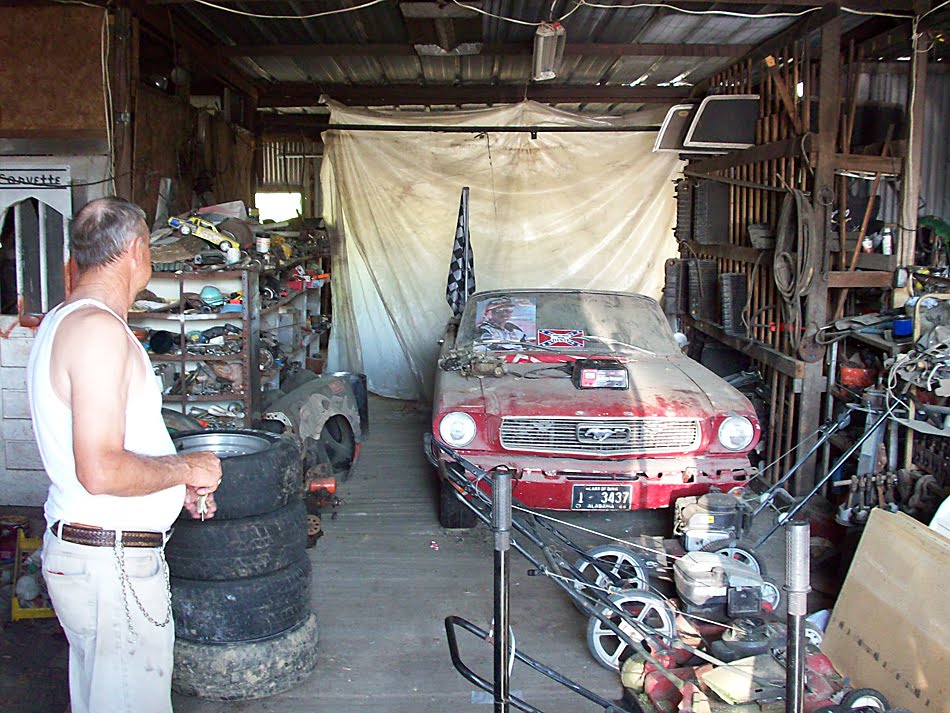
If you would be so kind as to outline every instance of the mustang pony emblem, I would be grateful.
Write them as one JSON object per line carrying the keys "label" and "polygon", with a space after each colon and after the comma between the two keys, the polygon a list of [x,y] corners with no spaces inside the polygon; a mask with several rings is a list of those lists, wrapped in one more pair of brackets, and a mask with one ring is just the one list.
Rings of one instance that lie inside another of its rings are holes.
{"label": "mustang pony emblem", "polygon": [[579,442],[584,443],[601,443],[611,440],[619,440],[626,443],[629,439],[630,433],[630,428],[626,426],[619,426],[593,425],[582,424],[577,426],[576,431],[576,435]]}

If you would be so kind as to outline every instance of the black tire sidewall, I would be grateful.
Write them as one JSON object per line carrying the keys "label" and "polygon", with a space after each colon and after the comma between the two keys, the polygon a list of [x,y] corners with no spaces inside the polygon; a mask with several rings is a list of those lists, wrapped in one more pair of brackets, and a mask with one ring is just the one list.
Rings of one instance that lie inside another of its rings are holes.
{"label": "black tire sidewall", "polygon": [[259,430],[245,429],[217,429],[210,431],[183,432],[172,437],[177,446],[179,441],[190,436],[206,435],[210,433],[237,434],[257,437],[268,441],[271,445],[261,452],[221,458],[222,480],[214,494],[217,509],[215,515],[217,520],[246,518],[275,511],[285,506],[294,495],[302,492],[303,485],[302,458],[299,446],[293,438]]}
{"label": "black tire sidewall", "polygon": [[177,638],[200,643],[217,643],[251,641],[268,637],[287,630],[300,623],[309,615],[312,567],[307,552],[303,551],[300,557],[288,567],[261,576],[225,581],[206,581],[171,578],[172,606]]}
{"label": "black tire sidewall", "polygon": [[275,511],[241,519],[219,520],[217,516],[204,522],[191,519],[190,515],[183,515],[176,524],[165,551],[171,575],[179,579],[221,581],[261,576],[287,567],[297,560],[307,544],[307,511],[302,499],[297,496],[285,506]]}
{"label": "black tire sidewall", "polygon": [[448,529],[471,529],[478,523],[478,516],[458,500],[454,486],[444,479],[440,477],[439,510],[439,521],[441,526]]}
{"label": "black tire sidewall", "polygon": [[208,700],[233,701],[263,698],[289,690],[307,678],[316,666],[317,660],[318,627],[316,615],[311,614],[300,624],[275,636],[253,642],[216,644],[203,644],[177,639],[175,646],[172,688],[180,693]]}

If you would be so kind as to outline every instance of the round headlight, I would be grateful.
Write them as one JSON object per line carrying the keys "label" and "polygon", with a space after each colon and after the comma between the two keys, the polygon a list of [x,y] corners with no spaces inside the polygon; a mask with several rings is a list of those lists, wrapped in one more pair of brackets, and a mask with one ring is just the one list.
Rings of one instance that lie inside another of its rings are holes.
{"label": "round headlight", "polygon": [[443,441],[453,447],[463,447],[469,444],[474,440],[477,429],[474,419],[468,414],[463,412],[453,412],[446,415],[439,424],[439,432]]}
{"label": "round headlight", "polygon": [[720,442],[725,449],[732,451],[741,451],[747,448],[751,444],[754,437],[754,427],[750,420],[741,416],[730,416],[722,421],[718,431],[718,437]]}

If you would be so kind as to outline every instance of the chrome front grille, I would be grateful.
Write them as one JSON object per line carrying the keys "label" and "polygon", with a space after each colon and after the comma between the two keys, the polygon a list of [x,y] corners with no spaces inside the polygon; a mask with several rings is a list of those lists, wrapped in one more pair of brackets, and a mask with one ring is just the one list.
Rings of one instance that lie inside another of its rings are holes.
{"label": "chrome front grille", "polygon": [[575,453],[605,455],[632,455],[689,452],[699,447],[701,440],[700,420],[658,417],[609,419],[535,418],[505,417],[502,421],[500,436],[501,444],[506,450],[551,453]]}

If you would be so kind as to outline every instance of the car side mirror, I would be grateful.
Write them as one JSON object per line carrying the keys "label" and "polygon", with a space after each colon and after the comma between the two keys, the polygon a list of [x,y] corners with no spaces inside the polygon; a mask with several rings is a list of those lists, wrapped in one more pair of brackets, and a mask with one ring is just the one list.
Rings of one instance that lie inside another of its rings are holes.
{"label": "car side mirror", "polygon": [[681,351],[685,350],[688,345],[688,339],[684,333],[680,332],[676,332],[674,335],[674,341],[679,347]]}

